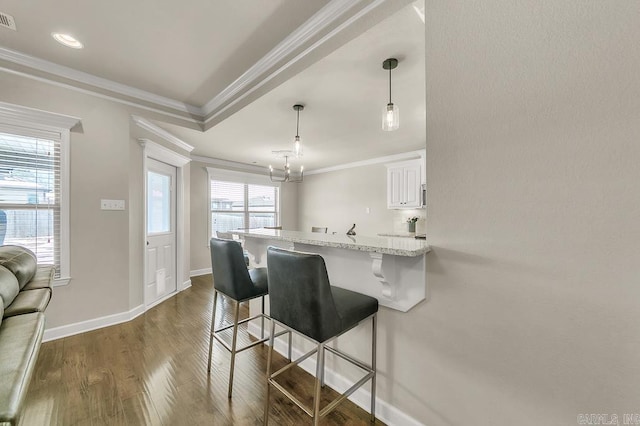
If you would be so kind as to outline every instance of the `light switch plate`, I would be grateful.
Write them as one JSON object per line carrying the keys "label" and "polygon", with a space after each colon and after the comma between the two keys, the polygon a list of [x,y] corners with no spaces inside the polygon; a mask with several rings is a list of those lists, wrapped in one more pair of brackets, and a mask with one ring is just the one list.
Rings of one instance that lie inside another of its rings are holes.
{"label": "light switch plate", "polygon": [[125,210],[125,200],[117,200],[101,199],[101,210]]}

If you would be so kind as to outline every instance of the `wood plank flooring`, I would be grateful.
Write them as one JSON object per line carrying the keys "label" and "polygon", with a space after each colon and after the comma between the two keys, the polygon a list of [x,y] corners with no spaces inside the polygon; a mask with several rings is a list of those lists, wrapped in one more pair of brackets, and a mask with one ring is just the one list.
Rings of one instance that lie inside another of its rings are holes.
{"label": "wood plank flooring", "polygon": [[[45,425],[261,425],[263,420],[267,347],[262,345],[237,354],[233,398],[227,399],[227,389],[230,355],[219,343],[215,341],[211,375],[207,374],[208,341],[213,294],[211,275],[192,278],[192,287],[153,308],[133,321],[49,342],[43,344],[29,390],[20,426]],[[307,425],[312,423],[308,416],[273,388],[271,394],[270,425]],[[368,425],[369,414],[349,401],[345,401],[321,423],[328,425]],[[312,394],[314,378],[296,366],[280,382],[299,393]],[[232,304],[219,296],[216,322],[231,321]],[[274,351],[274,369],[283,366],[288,361]],[[322,407],[338,394],[326,387]],[[240,315],[246,318],[248,310],[245,305]],[[306,402],[311,406],[310,396]]]}

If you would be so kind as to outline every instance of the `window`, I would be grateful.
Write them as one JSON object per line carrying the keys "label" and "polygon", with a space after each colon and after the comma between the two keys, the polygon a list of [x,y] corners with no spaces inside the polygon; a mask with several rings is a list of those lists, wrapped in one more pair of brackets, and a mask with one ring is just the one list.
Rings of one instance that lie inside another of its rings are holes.
{"label": "window", "polygon": [[63,285],[69,281],[68,190],[68,159],[69,129],[80,121],[76,118],[32,109],[0,102],[0,243],[10,245],[20,245],[28,248],[36,254],[38,263],[56,266],[55,285]]}
{"label": "window", "polygon": [[240,173],[236,174],[229,174],[219,171],[210,173],[210,187],[211,235],[215,236],[217,232],[224,232],[235,229],[244,228],[258,228],[266,226],[277,226],[279,219],[279,187],[271,183],[266,179],[265,183],[256,182],[256,178],[252,178]]}

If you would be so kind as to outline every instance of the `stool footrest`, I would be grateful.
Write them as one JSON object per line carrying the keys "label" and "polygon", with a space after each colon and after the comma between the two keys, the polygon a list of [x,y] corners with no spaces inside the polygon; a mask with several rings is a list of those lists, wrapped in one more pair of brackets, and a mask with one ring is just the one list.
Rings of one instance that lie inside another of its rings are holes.
{"label": "stool footrest", "polygon": [[[238,321],[238,325],[243,324],[249,321],[260,318],[265,318],[271,320],[271,319],[268,315],[264,314],[261,313],[251,317]],[[231,323],[214,331],[214,333],[217,333],[228,329],[233,327],[234,325],[235,324]]]}
{"label": "stool footrest", "polygon": [[309,416],[313,417],[312,411],[308,408],[299,400],[292,394],[278,383],[271,379],[269,379],[269,383],[277,389],[293,402],[300,408]]}
{"label": "stool footrest", "polygon": [[276,372],[272,373],[269,379],[275,378],[276,377],[285,371],[299,364],[317,352],[317,349],[313,349],[296,360],[289,363]]}
{"label": "stool footrest", "polygon": [[[236,348],[235,352],[238,353],[268,341],[270,339],[270,335],[266,337],[258,340],[241,348]],[[214,333],[213,336],[219,343],[221,343],[230,353],[232,350],[231,346],[225,341],[221,337]],[[288,331],[282,331],[275,334],[274,338],[282,335],[288,333]]]}
{"label": "stool footrest", "polygon": [[354,358],[347,354],[337,349],[325,345],[325,349],[344,359],[369,372],[373,371],[371,366],[359,360]]}
{"label": "stool footrest", "polygon": [[367,381],[371,379],[374,375],[374,371],[371,371],[347,390],[338,397],[328,404],[325,408],[320,411],[319,415],[320,419],[326,415],[347,398],[361,386]]}

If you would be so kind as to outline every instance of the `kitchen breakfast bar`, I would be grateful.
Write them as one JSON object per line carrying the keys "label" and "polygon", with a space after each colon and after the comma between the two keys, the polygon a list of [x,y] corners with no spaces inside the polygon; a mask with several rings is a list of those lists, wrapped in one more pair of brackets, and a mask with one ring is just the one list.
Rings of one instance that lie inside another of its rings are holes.
{"label": "kitchen breakfast bar", "polygon": [[405,312],[429,297],[425,276],[426,255],[431,249],[425,240],[402,237],[389,237],[357,236],[265,229],[248,229],[231,231],[244,240],[244,247],[248,251],[252,267],[267,266],[266,249],[271,246],[319,254],[324,258],[331,284],[335,286],[355,291],[377,298],[380,305]]}

